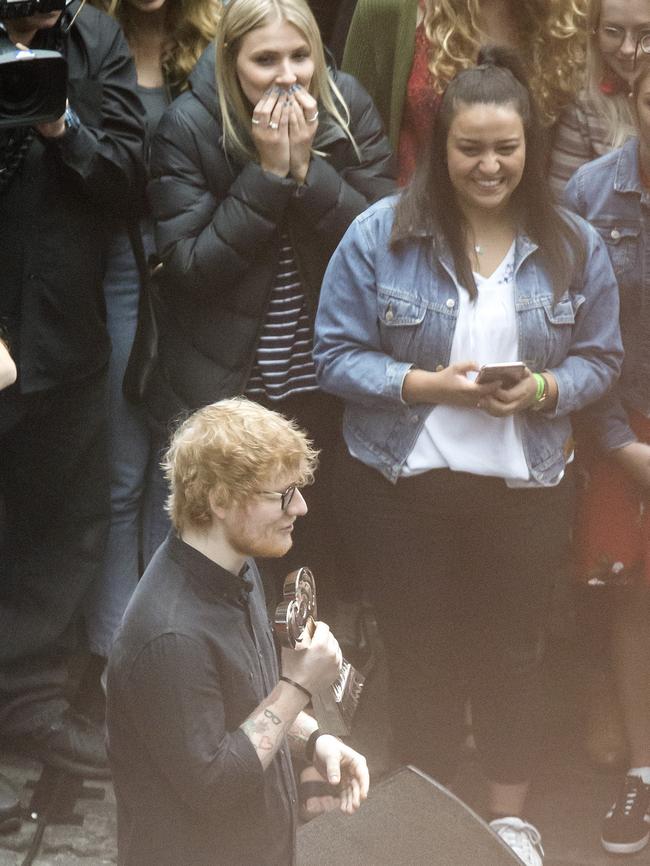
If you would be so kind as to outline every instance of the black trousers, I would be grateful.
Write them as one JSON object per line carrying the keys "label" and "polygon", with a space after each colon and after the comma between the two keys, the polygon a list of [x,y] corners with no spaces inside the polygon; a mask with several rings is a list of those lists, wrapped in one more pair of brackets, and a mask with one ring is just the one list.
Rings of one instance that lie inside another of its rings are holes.
{"label": "black trousers", "polygon": [[67,706],[62,694],[66,679],[64,658],[75,646],[75,624],[85,596],[92,582],[100,577],[109,519],[109,484],[107,456],[105,372],[76,384],[30,395],[1,395],[0,412],[13,417],[13,424],[0,435],[0,494],[4,503],[4,526],[0,552],[0,728],[4,734],[28,731],[54,718]]}
{"label": "black trousers", "polygon": [[567,553],[572,516],[572,473],[555,488],[508,489],[503,481],[440,469],[391,484],[376,471],[355,460],[354,469],[338,473],[340,509],[347,522],[350,551],[372,602],[388,657],[394,758],[399,763],[412,763],[439,779],[448,782],[456,769],[466,700],[471,700],[475,738],[489,779],[510,784],[527,781],[533,773],[543,733],[544,713],[540,666],[545,626],[554,576]]}

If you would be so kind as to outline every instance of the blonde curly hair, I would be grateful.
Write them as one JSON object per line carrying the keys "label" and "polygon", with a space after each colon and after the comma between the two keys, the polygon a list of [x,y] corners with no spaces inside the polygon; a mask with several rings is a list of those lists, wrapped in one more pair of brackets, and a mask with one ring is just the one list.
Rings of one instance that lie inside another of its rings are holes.
{"label": "blonde curly hair", "polygon": [[[222,9],[222,0],[167,0],[167,9],[165,21],[165,37],[162,56],[162,69],[165,81],[172,90],[184,90],[187,86],[187,79],[202,52],[215,36]],[[116,19],[121,25],[133,54],[137,49],[138,31],[131,12],[132,8],[128,0],[90,0],[90,2]]]}
{"label": "blonde curly hair", "polygon": [[[562,108],[574,98],[580,87],[587,39],[587,17],[589,0],[511,0],[511,10],[516,27],[522,55],[526,60],[531,89],[535,96],[542,123],[548,127],[556,121]],[[442,93],[447,85],[458,72],[474,65],[481,45],[480,20],[480,0],[426,0],[424,20],[425,33],[431,46],[429,66],[437,92]]]}

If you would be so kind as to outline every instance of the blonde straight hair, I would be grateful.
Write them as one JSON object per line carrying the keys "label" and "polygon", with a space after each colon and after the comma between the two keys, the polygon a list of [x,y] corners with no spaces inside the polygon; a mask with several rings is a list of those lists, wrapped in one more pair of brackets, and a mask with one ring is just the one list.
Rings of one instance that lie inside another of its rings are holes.
{"label": "blonde straight hair", "polygon": [[592,0],[589,11],[588,25],[589,29],[589,38],[586,61],[586,88],[587,94],[596,114],[603,119],[606,127],[607,143],[611,149],[617,148],[636,133],[631,101],[627,93],[604,94],[599,88],[605,72],[606,65],[598,44],[598,30],[602,7],[602,0]]}
{"label": "blonde straight hair", "polygon": [[236,68],[237,55],[243,38],[250,31],[277,21],[287,21],[299,30],[309,46],[314,64],[314,71],[309,92],[326,110],[343,130],[353,145],[357,158],[361,160],[361,154],[349,128],[350,118],[349,110],[340,92],[327,69],[322,41],[317,23],[305,0],[231,0],[224,8],[215,39],[216,51],[216,83],[223,130],[223,140],[225,151],[240,161],[257,161],[258,155],[250,134],[251,110],[240,84]]}

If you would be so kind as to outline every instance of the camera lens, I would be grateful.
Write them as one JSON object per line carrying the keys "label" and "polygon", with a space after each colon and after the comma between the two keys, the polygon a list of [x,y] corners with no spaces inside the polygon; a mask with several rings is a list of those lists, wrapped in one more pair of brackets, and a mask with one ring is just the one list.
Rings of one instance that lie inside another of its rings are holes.
{"label": "camera lens", "polygon": [[0,76],[0,113],[6,116],[20,116],[36,107],[40,98],[40,78],[36,71],[30,68],[30,64],[21,64],[20,68],[15,67],[3,70]]}

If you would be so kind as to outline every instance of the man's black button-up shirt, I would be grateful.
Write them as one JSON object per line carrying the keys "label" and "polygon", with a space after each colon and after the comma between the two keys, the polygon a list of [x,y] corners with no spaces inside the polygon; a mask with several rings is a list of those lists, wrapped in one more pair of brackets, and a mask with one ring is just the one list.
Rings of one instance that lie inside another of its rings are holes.
{"label": "man's black button-up shirt", "polygon": [[295,786],[286,742],[265,772],[241,724],[272,690],[278,679],[277,659],[259,575],[252,561],[245,575],[232,575],[171,533],[148,567],[128,607],[109,662],[107,705],[109,750],[118,809],[119,866],[215,866],[219,864],[259,864],[284,866],[293,862],[295,823]]}

